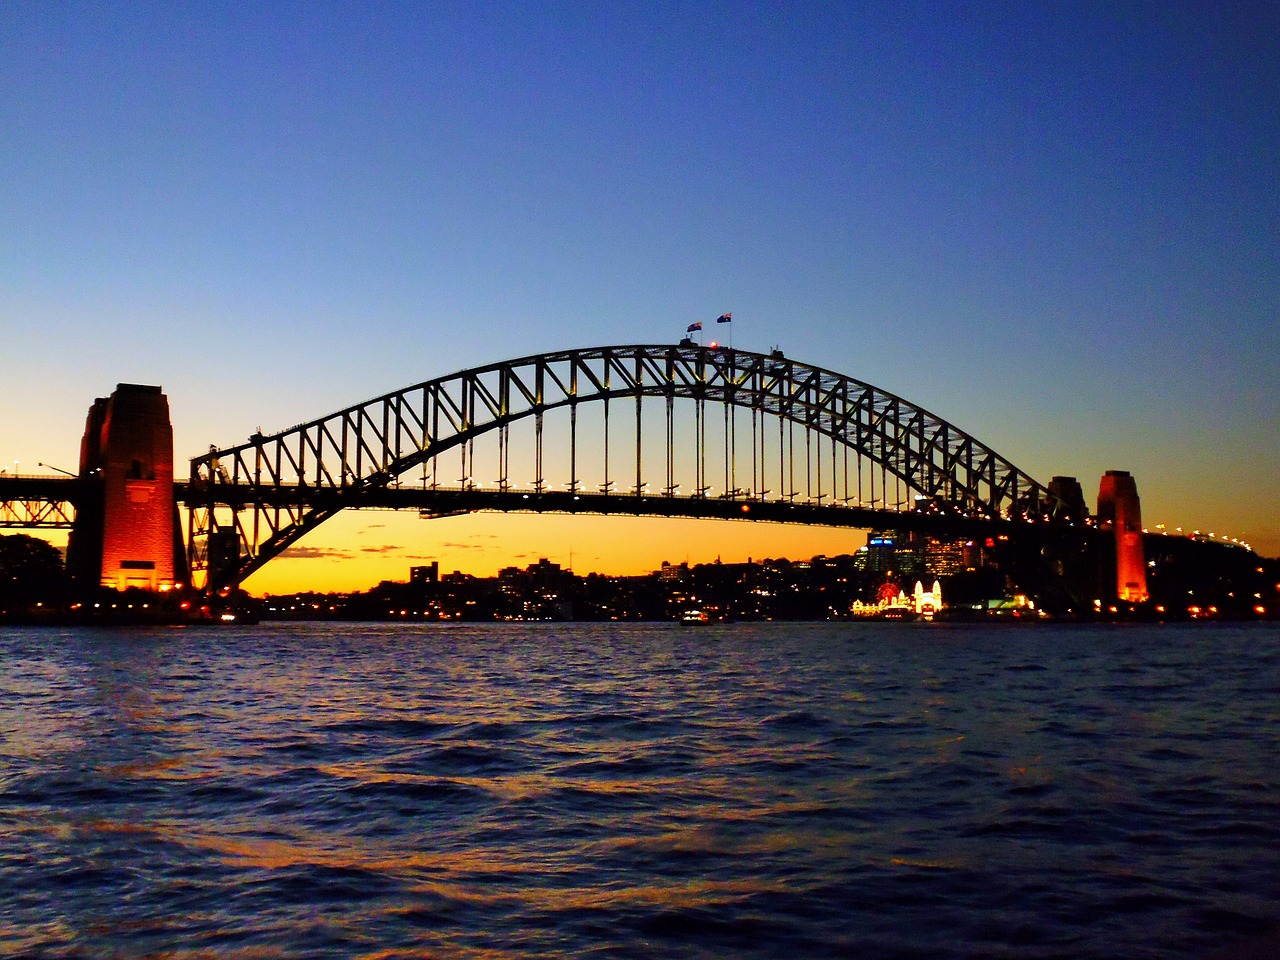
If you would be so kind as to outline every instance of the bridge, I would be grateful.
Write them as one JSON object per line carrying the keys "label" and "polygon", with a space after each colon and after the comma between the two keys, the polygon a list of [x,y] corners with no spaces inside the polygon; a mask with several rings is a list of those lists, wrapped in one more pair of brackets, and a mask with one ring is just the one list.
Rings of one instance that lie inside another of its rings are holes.
{"label": "bridge", "polygon": [[[120,392],[92,409],[78,477],[0,477],[0,526],[92,528],[95,562],[112,515],[148,508],[158,525],[150,540],[165,541],[163,514],[186,508],[186,537],[174,519],[170,528],[183,553],[173,564],[211,591],[233,587],[342,509],[416,509],[425,519],[483,510],[700,517],[1034,538],[1034,532],[1073,530],[1087,538],[1102,528],[1133,533],[1138,498],[1123,491],[1097,519],[1089,517],[1078,482],[1066,477],[1042,484],[965,431],[909,401],[860,380],[785,356],[701,345],[687,339],[677,344],[604,346],[553,352],[494,363],[431,379],[296,426],[193,457],[187,480],[175,480],[161,450],[169,421],[151,406],[160,389],[126,402]],[[132,452],[107,454],[109,430],[131,436]],[[120,427],[130,402],[136,421],[151,423],[151,431]],[[119,476],[117,497],[102,492],[114,470]]]}

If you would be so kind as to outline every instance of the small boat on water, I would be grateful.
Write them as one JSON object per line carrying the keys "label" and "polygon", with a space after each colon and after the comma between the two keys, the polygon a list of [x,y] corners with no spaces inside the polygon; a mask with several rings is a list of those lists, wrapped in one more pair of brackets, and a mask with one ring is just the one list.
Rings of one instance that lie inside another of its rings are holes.
{"label": "small boat on water", "polygon": [[680,623],[688,625],[703,625],[711,623],[710,618],[706,611],[699,609],[690,609],[683,612],[680,619]]}

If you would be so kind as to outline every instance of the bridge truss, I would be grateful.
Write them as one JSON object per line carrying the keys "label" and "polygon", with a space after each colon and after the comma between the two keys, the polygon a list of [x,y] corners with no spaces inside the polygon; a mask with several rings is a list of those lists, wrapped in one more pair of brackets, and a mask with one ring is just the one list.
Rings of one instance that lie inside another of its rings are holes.
{"label": "bridge truss", "polygon": [[75,478],[59,477],[0,475],[0,528],[69,528],[73,526],[76,513],[76,504],[80,495],[80,484]]}
{"label": "bridge truss", "polygon": [[215,589],[239,582],[345,507],[415,507],[427,518],[481,509],[554,510],[690,516],[733,516],[852,526],[889,525],[908,514],[930,514],[981,522],[1053,520],[1067,509],[1047,489],[970,435],[908,401],[848,376],[773,354],[700,346],[687,341],[677,345],[608,346],[547,353],[478,367],[426,381],[271,435],[254,434],[247,443],[195,457],[183,496],[188,504],[190,565]]}

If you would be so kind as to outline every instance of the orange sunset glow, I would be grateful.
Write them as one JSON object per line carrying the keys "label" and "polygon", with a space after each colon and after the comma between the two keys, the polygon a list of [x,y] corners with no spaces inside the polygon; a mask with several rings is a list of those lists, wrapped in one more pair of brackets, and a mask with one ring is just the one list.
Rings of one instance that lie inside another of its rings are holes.
{"label": "orange sunset glow", "polygon": [[363,590],[383,580],[407,580],[409,566],[438,561],[442,572],[456,571],[489,577],[505,566],[524,566],[543,557],[582,574],[636,575],[654,571],[665,560],[675,563],[738,562],[769,557],[798,559],[855,552],[865,541],[864,532],[845,528],[810,528],[790,525],[693,519],[501,514],[480,514],[423,521],[411,512],[345,512],[338,515],[245,581],[242,587],[254,595],[310,590],[325,592]]}

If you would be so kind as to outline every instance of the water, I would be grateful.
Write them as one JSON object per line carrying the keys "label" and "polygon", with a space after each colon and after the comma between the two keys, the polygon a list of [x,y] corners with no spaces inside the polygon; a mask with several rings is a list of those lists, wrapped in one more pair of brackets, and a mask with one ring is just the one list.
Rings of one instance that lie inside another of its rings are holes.
{"label": "water", "polygon": [[868,957],[1187,958],[1208,956],[1280,921],[1280,628],[1273,626],[980,627],[892,624],[681,626],[392,626],[342,624],[143,631],[0,630],[0,955],[56,958],[466,957]]}

